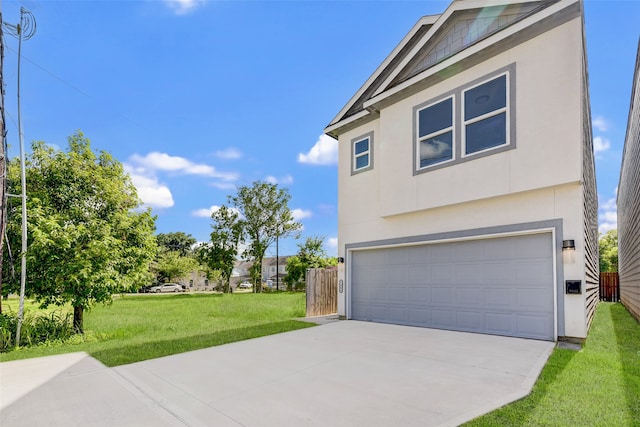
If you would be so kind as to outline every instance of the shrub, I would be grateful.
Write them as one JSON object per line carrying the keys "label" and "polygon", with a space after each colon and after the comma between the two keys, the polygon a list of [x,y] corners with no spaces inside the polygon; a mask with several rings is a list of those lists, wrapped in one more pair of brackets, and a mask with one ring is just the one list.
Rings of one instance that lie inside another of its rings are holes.
{"label": "shrub", "polygon": [[[72,314],[68,312],[62,312],[54,311],[48,314],[41,313],[33,315],[26,315],[23,320],[21,330],[21,337],[20,341],[22,346],[33,346],[53,341],[65,341],[75,334],[72,319]],[[0,316],[0,352],[6,352],[12,350],[15,346],[15,342],[17,330],[18,317],[17,313],[2,313]]]}

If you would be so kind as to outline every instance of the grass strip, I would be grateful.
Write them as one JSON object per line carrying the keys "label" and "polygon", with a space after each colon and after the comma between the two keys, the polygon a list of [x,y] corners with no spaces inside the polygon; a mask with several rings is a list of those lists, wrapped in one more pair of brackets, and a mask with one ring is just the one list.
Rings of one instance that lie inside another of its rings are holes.
{"label": "grass strip", "polygon": [[598,305],[587,341],[581,351],[556,348],[549,359],[529,396],[476,419],[465,425],[470,426],[640,426],[640,325],[620,303],[602,303]]}

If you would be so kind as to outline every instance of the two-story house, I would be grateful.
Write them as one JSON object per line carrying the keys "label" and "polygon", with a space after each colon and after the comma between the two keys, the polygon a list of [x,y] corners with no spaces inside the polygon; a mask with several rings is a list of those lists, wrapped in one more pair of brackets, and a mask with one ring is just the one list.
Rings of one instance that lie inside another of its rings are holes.
{"label": "two-story house", "polygon": [[338,230],[339,252],[339,314],[344,318],[548,340],[569,337],[585,339],[598,299],[597,200],[592,142],[582,0],[455,0],[441,15],[423,16],[324,130],[339,141]]}

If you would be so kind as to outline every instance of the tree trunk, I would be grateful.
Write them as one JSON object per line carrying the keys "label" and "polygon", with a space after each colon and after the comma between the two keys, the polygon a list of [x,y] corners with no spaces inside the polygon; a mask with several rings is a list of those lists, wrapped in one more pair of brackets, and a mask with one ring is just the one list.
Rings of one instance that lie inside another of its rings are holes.
{"label": "tree trunk", "polygon": [[76,332],[82,334],[83,332],[83,307],[81,306],[77,306],[73,307],[74,310],[73,325]]}

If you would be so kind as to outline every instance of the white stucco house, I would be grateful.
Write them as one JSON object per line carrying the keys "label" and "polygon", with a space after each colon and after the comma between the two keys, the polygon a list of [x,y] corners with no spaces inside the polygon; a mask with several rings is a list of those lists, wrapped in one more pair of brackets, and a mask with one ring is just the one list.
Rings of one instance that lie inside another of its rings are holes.
{"label": "white stucco house", "polygon": [[597,208],[582,0],[456,0],[440,15],[422,17],[324,130],[339,141],[338,239],[339,243],[339,314],[343,318],[547,340],[586,338],[598,299]]}

